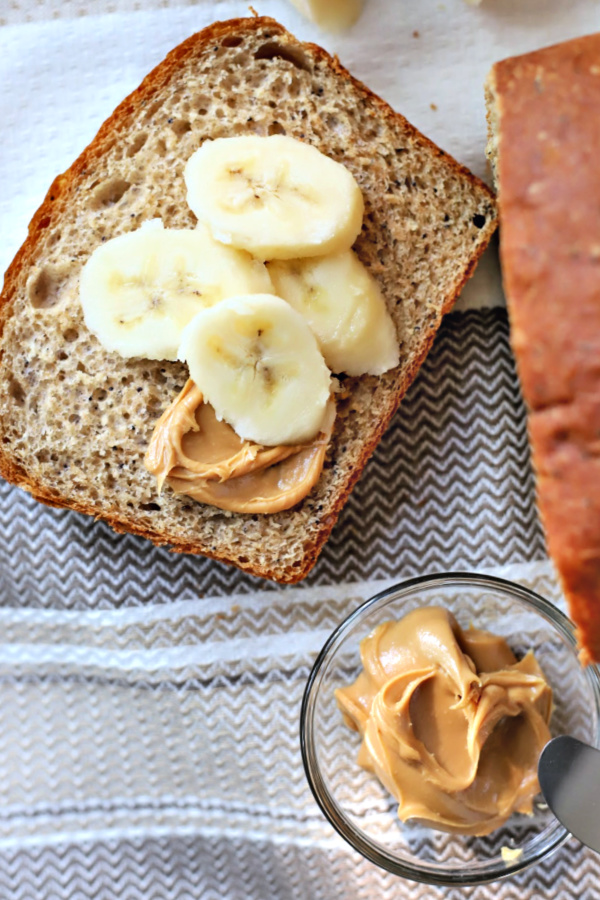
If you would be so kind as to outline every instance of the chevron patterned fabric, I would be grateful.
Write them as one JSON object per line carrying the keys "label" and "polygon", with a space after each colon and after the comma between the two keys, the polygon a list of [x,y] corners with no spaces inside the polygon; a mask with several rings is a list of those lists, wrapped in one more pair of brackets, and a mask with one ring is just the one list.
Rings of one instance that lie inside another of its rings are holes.
{"label": "chevron patterned fabric", "polygon": [[[431,354],[349,502],[317,566],[304,585],[282,589],[208,560],[173,555],[134,537],[113,534],[105,525],[69,512],[46,509],[6,484],[1,487],[3,604],[0,608],[2,702],[0,706],[0,897],[64,900],[217,900],[285,900],[390,897],[460,899],[466,893],[403,883],[356,856],[333,832],[313,802],[302,771],[297,734],[301,696],[313,659],[332,628],[364,599],[397,580],[426,571],[457,569],[499,570],[561,604],[536,515],[524,415],[509,345],[506,314],[498,308],[449,316]],[[599,897],[600,867],[597,858],[573,841],[544,864],[497,886],[473,889],[470,898]]]}
{"label": "chevron patterned fabric", "polygon": [[[468,568],[544,558],[544,541],[535,510],[533,477],[530,466],[524,411],[509,344],[506,314],[501,308],[449,315],[428,359],[352,495],[316,567],[304,584],[319,585],[388,577],[406,577],[437,569]],[[202,558],[175,555],[132,535],[116,535],[104,524],[78,514],[44,508],[20,491],[5,484],[0,487],[0,518],[4,539],[0,547],[0,568],[4,577],[4,605],[53,608],[96,609],[170,602],[175,598],[222,595],[264,589],[264,582],[226,566]]]}

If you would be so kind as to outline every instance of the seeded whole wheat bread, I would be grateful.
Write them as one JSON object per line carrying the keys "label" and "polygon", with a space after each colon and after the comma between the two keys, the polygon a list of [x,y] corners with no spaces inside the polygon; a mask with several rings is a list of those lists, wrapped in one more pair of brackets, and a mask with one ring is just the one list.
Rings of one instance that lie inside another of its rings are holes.
{"label": "seeded whole wheat bread", "polygon": [[[71,168],[55,180],[30,225],[29,236],[7,272],[0,304],[0,474],[48,505],[71,508],[106,520],[116,531],[129,531],[182,552],[201,553],[279,582],[295,583],[310,571],[349,494],[428,351],[444,314],[450,309],[496,227],[495,201],[491,190],[422,135],[316,45],[300,43],[272,19],[256,17],[217,23],[180,44],[115,111]],[[156,420],[186,382],[187,369],[179,363],[126,360],[106,351],[85,327],[77,296],[81,267],[98,244],[160,215],[166,227],[194,227],[195,219],[185,202],[183,166],[204,139],[244,134],[284,133],[308,142],[351,169],[366,200],[364,225],[354,249],[381,285],[399,335],[401,366],[382,377],[348,378],[323,473],[315,490],[294,509],[273,515],[232,515],[173,494],[167,487],[160,496],[142,461]]]}
{"label": "seeded whole wheat bread", "polygon": [[501,228],[501,260],[511,323],[511,338],[528,412],[528,422],[537,484],[538,502],[550,554],[556,564],[578,633],[583,662],[600,661],[600,168],[597,161],[600,144],[600,33],[496,63],[486,83],[489,132],[488,152],[498,185]]}

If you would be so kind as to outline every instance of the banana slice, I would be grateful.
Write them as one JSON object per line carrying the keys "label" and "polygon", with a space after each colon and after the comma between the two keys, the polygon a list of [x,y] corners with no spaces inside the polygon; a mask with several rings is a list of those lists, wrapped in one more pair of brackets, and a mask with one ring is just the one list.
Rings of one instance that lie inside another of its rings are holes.
{"label": "banana slice", "polygon": [[310,145],[283,135],[265,137],[249,135],[206,141],[189,159],[185,169],[188,203],[199,220],[207,224],[215,238],[225,244],[247,250],[260,260],[318,256],[349,249],[361,230],[364,206],[361,191],[353,176],[345,167],[326,156]]}
{"label": "banana slice", "polygon": [[83,269],[80,284],[80,296],[86,325],[107,349],[126,357],[175,360],[183,328],[199,310],[211,306],[227,297],[244,293],[268,293],[272,287],[266,268],[246,253],[225,247],[214,240],[204,226],[191,230],[164,229],[160,219],[154,219],[135,231],[110,240],[96,249]]}
{"label": "banana slice", "polygon": [[189,365],[190,376],[214,409],[218,418],[231,425],[239,437],[266,446],[303,443],[315,437],[323,424],[330,393],[330,375],[313,334],[302,316],[279,298],[266,294],[231,298],[197,314],[184,330],[178,357]]}
{"label": "banana slice", "polygon": [[350,27],[357,21],[362,9],[362,0],[291,0],[292,4],[307,17],[323,28],[332,31],[340,31]]}
{"label": "banana slice", "polygon": [[395,327],[378,284],[352,250],[333,256],[285,261],[273,261],[267,265],[276,293],[303,315],[316,336],[327,365],[334,372],[357,376],[364,374],[380,375],[399,364],[399,350]]}

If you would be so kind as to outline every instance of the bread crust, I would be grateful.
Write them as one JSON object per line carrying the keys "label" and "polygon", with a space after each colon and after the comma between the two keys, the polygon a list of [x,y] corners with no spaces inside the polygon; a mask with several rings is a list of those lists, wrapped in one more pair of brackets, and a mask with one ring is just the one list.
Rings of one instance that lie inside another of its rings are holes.
{"label": "bread crust", "polygon": [[13,299],[26,269],[31,265],[36,249],[46,230],[58,228],[80,179],[102,158],[106,151],[129,127],[139,107],[151,103],[153,96],[173,78],[186,59],[212,43],[267,28],[278,41],[292,48],[300,47],[317,61],[325,63],[341,79],[352,84],[359,97],[371,104],[373,115],[393,123],[401,122],[409,135],[429,148],[431,154],[443,158],[450,169],[476,191],[489,211],[488,220],[465,268],[439,310],[434,323],[390,400],[377,428],[364,443],[361,453],[348,481],[319,525],[319,532],[307,541],[301,563],[295,568],[275,571],[272,565],[253,560],[245,562],[165,530],[156,530],[143,523],[118,514],[99,513],[95,506],[54,490],[36,480],[0,446],[0,473],[7,480],[29,492],[35,499],[49,506],[68,508],[103,519],[117,532],[127,531],[148,539],[158,545],[170,545],[174,552],[201,554],[225,563],[231,563],[252,574],[286,583],[295,583],[305,577],[313,566],[363,468],[377,445],[430,348],[443,315],[450,310],[476,265],[496,227],[494,194],[487,186],[420,133],[386,103],[350,74],[338,61],[315,44],[301,44],[274,20],[262,16],[218,22],[193,35],[173,50],[115,110],[102,126],[94,139],[67,171],[56,178],[30,224],[27,238],[7,271],[0,303],[0,339],[10,316]]}
{"label": "bread crust", "polygon": [[546,533],[549,552],[557,568],[577,628],[583,662],[600,661],[600,169],[596,160],[600,139],[600,33],[497,63],[488,81],[490,126],[495,125],[501,229],[501,261],[511,323],[511,337],[528,414],[540,512]]}

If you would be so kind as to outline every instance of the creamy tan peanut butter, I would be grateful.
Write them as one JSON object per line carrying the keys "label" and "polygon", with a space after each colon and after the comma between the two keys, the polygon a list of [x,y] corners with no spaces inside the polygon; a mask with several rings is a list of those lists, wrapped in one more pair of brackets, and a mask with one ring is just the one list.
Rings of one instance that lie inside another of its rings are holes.
{"label": "creamy tan peanut butter", "polygon": [[335,417],[335,403],[330,399],[322,430],[312,442],[302,445],[266,447],[241,439],[226,422],[218,420],[213,408],[205,402],[202,393],[190,378],[176,399],[160,418],[154,430],[145,460],[147,470],[156,477],[160,492],[166,479],[175,492],[228,511],[252,513],[272,513],[288,509],[304,498],[316,484],[320,476]]}
{"label": "creamy tan peanut butter", "polygon": [[416,609],[401,620],[380,625],[360,643],[363,670],[353,684],[335,692],[346,723],[363,736],[358,763],[375,774],[397,800],[400,820],[418,820],[436,829],[474,835],[486,835],[503,824],[513,812],[531,814],[534,796],[538,793],[537,764],[542,748],[550,738],[549,725],[553,695],[531,651],[518,661],[503,638],[472,627],[463,631],[449,611],[437,607]]}

